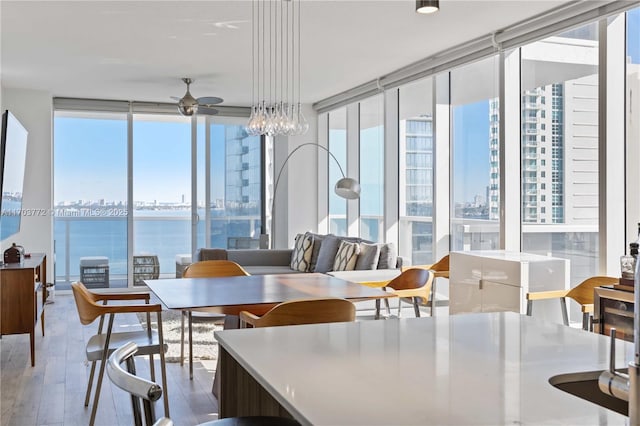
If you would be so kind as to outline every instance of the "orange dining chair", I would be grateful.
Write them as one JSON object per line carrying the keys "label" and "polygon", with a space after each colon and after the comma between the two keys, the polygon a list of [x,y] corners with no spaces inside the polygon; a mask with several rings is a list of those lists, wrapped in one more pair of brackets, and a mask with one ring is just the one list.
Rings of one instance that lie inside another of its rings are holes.
{"label": "orange dining chair", "polygon": [[[429,301],[434,275],[430,270],[419,268],[406,268],[400,275],[389,282],[384,289],[398,296],[398,317],[401,317],[401,306],[403,298],[409,298],[413,304],[415,316],[420,317],[419,305],[420,301],[425,304]],[[388,300],[385,298],[385,305],[390,316],[390,310]],[[433,317],[433,305],[431,308],[431,314]]]}
{"label": "orange dining chair", "polygon": [[[246,276],[251,275],[235,262],[224,260],[206,260],[190,264],[183,272],[183,278],[198,278],[217,277]],[[181,335],[181,341],[180,362],[183,366],[184,358],[184,329],[185,317],[188,317],[189,351],[189,369],[190,379],[193,379],[193,348],[192,337],[193,321],[203,322],[204,321],[209,322],[221,320],[225,315],[205,312],[195,312],[188,310],[182,310]]]}
{"label": "orange dining chair", "polygon": [[[101,360],[89,425],[94,425],[105,368],[109,355],[123,344],[130,341],[135,342],[139,349],[138,355],[148,355],[150,360],[150,367],[151,379],[155,381],[154,354],[159,354],[163,386],[165,390],[164,397],[164,406],[165,416],[169,416],[165,359],[165,354],[167,347],[163,340],[161,315],[162,308],[160,304],[149,304],[150,295],[146,293],[110,293],[102,294],[90,292],[81,282],[76,282],[71,285],[81,323],[85,325],[91,324],[100,316],[98,333],[90,338],[86,346],[86,358],[92,363],[85,399],[85,407],[88,406],[97,362]],[[113,332],[114,315],[125,313],[147,313],[146,329],[138,331]],[[145,300],[145,304],[128,304],[108,305],[108,301],[130,301],[133,300]],[[150,313],[157,313],[158,332],[150,329]],[[103,333],[104,318],[108,316],[107,331]]]}
{"label": "orange dining chair", "polygon": [[403,268],[403,270],[414,268],[418,268],[430,270],[433,274],[434,279],[431,287],[430,304],[432,315],[433,316],[434,311],[436,303],[436,288],[437,278],[444,278],[449,279],[449,253],[435,263],[431,264],[410,266]]}
{"label": "orange dining chair", "polygon": [[576,286],[568,290],[555,290],[535,292],[530,292],[526,294],[527,306],[527,315],[532,316],[533,301],[540,300],[559,299],[560,301],[562,314],[564,325],[569,325],[568,318],[566,298],[572,299],[580,305],[582,313],[582,328],[585,330],[590,330],[590,319],[593,313],[594,307],[594,287],[617,284],[619,282],[618,278],[603,276],[595,276],[585,280]]}
{"label": "orange dining chair", "polygon": [[260,317],[253,314],[247,311],[240,312],[240,322],[242,328],[249,324],[253,327],[264,327],[294,325],[339,322],[350,322],[355,320],[355,305],[351,302],[345,299],[337,298],[318,298],[314,299],[300,299],[283,302],[277,305]]}

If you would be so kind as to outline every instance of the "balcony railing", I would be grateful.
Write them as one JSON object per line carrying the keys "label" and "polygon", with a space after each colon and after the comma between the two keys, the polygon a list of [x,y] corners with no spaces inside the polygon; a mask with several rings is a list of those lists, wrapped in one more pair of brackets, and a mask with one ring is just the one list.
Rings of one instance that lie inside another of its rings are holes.
{"label": "balcony railing", "polygon": [[[63,216],[54,218],[55,242],[55,279],[62,284],[61,288],[80,278],[80,257],[99,256],[107,258],[109,269],[109,287],[126,287],[128,280],[128,265],[129,259],[128,246],[127,217],[68,217]],[[176,255],[191,254],[191,237],[192,231],[191,210],[177,210],[183,216],[168,216],[172,211],[160,211],[158,216],[134,216],[133,221],[134,234],[132,239],[135,255],[150,255],[157,256],[159,261],[159,278],[175,277],[176,266],[175,261]],[[197,238],[207,246],[227,247],[229,237],[252,237],[260,227],[260,216],[212,216],[209,226],[213,243],[205,243],[206,220],[199,221],[197,227]]]}

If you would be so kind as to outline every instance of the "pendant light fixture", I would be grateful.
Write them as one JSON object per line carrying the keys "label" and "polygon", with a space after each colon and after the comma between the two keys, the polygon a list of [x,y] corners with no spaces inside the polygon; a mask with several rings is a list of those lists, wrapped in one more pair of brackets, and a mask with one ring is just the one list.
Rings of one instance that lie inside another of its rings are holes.
{"label": "pendant light fixture", "polygon": [[416,13],[427,14],[433,13],[439,10],[439,0],[416,0]]}
{"label": "pendant light fixture", "polygon": [[252,103],[251,114],[245,128],[248,134],[273,136],[280,135],[302,135],[308,130],[309,125],[301,110],[300,91],[301,68],[300,63],[301,50],[300,29],[300,8],[301,0],[252,0]]}

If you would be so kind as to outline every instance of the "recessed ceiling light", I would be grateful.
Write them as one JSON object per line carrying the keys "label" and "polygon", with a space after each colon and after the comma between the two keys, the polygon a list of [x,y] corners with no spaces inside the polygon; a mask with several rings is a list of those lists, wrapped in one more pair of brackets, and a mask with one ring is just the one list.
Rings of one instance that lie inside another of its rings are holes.
{"label": "recessed ceiling light", "polygon": [[416,13],[427,14],[433,13],[439,10],[439,0],[416,0]]}

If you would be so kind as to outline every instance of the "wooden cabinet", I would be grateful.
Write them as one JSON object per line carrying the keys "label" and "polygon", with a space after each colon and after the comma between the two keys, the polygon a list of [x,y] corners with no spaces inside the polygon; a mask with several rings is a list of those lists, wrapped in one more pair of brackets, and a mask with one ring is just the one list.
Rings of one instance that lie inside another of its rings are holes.
{"label": "wooden cabinet", "polygon": [[35,329],[38,318],[40,316],[42,332],[44,337],[44,305],[47,296],[46,285],[46,254],[32,254],[30,258],[26,258],[22,263],[5,264],[0,267],[0,335],[19,334],[30,334],[31,356],[31,365],[35,366]]}
{"label": "wooden cabinet", "polygon": [[[455,252],[450,253],[450,313],[511,311],[526,314],[526,293],[531,291],[555,290],[568,288],[569,278],[569,260],[526,253],[496,250],[490,251]],[[542,316],[553,321],[561,322],[561,314],[556,302],[552,307],[537,306],[534,316]]]}

